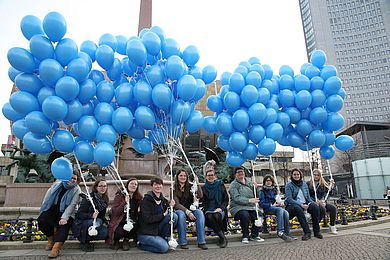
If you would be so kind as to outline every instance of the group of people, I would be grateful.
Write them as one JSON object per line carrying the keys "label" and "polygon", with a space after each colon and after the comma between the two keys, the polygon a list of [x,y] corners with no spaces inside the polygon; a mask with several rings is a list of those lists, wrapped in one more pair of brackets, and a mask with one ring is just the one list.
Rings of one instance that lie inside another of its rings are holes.
{"label": "group of people", "polygon": [[[157,253],[166,253],[172,246],[172,229],[177,227],[178,245],[181,249],[189,249],[186,233],[188,222],[195,222],[197,246],[201,249],[208,249],[205,239],[205,226],[211,228],[218,237],[218,246],[224,248],[229,243],[225,235],[229,210],[232,217],[241,224],[242,236],[242,243],[246,244],[250,241],[261,242],[265,240],[259,236],[262,215],[276,215],[277,223],[277,236],[287,242],[291,242],[297,239],[291,235],[289,219],[296,216],[304,232],[302,240],[311,239],[311,232],[305,214],[310,214],[312,218],[314,237],[322,238],[319,225],[320,220],[328,211],[330,215],[330,227],[332,233],[337,234],[335,226],[336,208],[325,201],[327,190],[331,187],[323,178],[320,170],[313,170],[314,181],[304,182],[302,172],[298,169],[291,170],[291,181],[285,185],[285,201],[280,200],[279,188],[275,186],[275,179],[270,174],[263,177],[263,187],[247,178],[243,167],[234,168],[235,178],[228,191],[223,182],[217,178],[212,160],[204,165],[205,184],[201,187],[195,175],[194,183],[190,183],[190,177],[186,170],[181,169],[176,172],[172,199],[163,196],[163,180],[157,177],[150,180],[151,190],[143,195],[139,192],[137,178],[128,179],[123,188],[117,191],[111,205],[111,215],[109,221],[105,217],[109,205],[108,184],[103,178],[94,182],[91,193],[86,195],[81,193],[79,185],[80,177],[78,170],[74,172],[70,181],[55,182],[45,195],[38,219],[39,229],[49,238],[45,250],[50,251],[49,258],[57,258],[71,228],[73,234],[80,242],[80,249],[87,252],[94,251],[92,240],[104,240],[115,250],[121,248],[125,251],[130,249],[129,240],[133,239],[141,250]],[[200,201],[202,207],[198,207]]]}

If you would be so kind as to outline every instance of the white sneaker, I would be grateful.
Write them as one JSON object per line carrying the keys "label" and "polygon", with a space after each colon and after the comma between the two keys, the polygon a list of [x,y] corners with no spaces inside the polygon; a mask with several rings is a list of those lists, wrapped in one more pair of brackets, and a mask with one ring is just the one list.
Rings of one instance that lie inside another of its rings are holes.
{"label": "white sneaker", "polygon": [[243,238],[241,242],[244,244],[248,244],[249,243],[249,239],[247,238]]}
{"label": "white sneaker", "polygon": [[330,226],[330,229],[331,233],[336,235],[337,233],[338,235],[336,227],[334,226]]}
{"label": "white sneaker", "polygon": [[264,242],[264,239],[258,236],[256,237],[250,237],[250,240],[253,241],[260,242]]}

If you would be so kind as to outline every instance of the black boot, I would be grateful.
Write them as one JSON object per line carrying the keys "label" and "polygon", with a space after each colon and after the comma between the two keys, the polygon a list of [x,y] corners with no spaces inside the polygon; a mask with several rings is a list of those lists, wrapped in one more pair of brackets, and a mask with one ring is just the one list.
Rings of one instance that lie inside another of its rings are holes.
{"label": "black boot", "polygon": [[217,234],[219,237],[219,242],[217,244],[220,248],[224,248],[226,247],[228,242],[225,235],[223,231],[218,232]]}

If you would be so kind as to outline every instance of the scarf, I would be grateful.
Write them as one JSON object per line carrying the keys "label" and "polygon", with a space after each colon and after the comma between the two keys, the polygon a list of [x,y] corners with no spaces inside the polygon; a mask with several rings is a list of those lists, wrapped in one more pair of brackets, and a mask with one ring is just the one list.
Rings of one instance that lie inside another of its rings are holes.
{"label": "scarf", "polygon": [[92,196],[96,208],[99,212],[103,212],[107,207],[108,206],[107,203],[99,193],[92,192],[91,194],[91,198]]}
{"label": "scarf", "polygon": [[293,180],[295,179],[291,178],[292,184],[293,182],[296,186],[301,187],[302,187],[303,183],[302,179],[298,180]]}
{"label": "scarf", "polygon": [[272,184],[271,186],[263,185],[262,189],[267,190],[273,190],[275,188]]}
{"label": "scarf", "polygon": [[221,188],[222,182],[221,180],[217,180],[213,183],[210,183],[206,181],[205,186],[205,188],[208,193],[210,200],[215,200],[216,206],[216,207],[220,207],[221,206],[222,196],[222,190]]}
{"label": "scarf", "polygon": [[54,205],[58,204],[59,195],[60,195],[62,189],[66,189],[66,191],[62,197],[60,203],[60,212],[64,212],[66,207],[70,204],[77,190],[77,189],[74,188],[78,186],[77,184],[70,185],[69,186],[67,181],[62,181],[64,182],[60,182],[53,184],[53,185],[48,191],[45,197],[47,199],[45,200],[44,200],[42,205],[40,209],[40,213],[41,213],[48,210]]}

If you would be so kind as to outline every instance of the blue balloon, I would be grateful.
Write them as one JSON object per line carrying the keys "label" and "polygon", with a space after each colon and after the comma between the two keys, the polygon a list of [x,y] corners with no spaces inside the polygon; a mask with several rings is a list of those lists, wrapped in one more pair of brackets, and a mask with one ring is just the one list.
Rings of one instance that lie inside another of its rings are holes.
{"label": "blue balloon", "polygon": [[217,76],[217,72],[216,68],[210,65],[209,65],[205,67],[204,67],[202,71],[202,80],[203,80],[205,84],[209,84],[213,82],[216,78]]}
{"label": "blue balloon", "polygon": [[132,127],[127,131],[128,136],[129,136],[136,139],[141,139],[145,137],[145,130],[141,127],[137,126],[135,122],[134,122]]}
{"label": "blue balloon", "polygon": [[193,76],[197,79],[202,79],[202,69],[200,67],[196,66],[193,66],[189,68],[189,74]]}
{"label": "blue balloon", "polygon": [[92,61],[90,57],[87,53],[80,51],[78,54],[78,58],[82,59],[83,60],[87,63],[89,71],[92,69]]}
{"label": "blue balloon", "polygon": [[240,95],[243,88],[245,85],[245,80],[243,76],[239,73],[234,73],[230,76],[229,81],[229,90],[234,92]]}
{"label": "blue balloon", "polygon": [[116,35],[118,36],[114,36],[116,37],[117,45],[116,51],[120,54],[122,55],[126,55],[127,43],[128,39],[125,36],[121,35]]}
{"label": "blue balloon", "polygon": [[290,107],[285,110],[285,112],[289,115],[291,123],[291,124],[295,124],[298,123],[301,118],[301,114],[299,110],[295,107]]}
{"label": "blue balloon", "polygon": [[242,153],[242,155],[245,159],[250,160],[255,160],[257,156],[258,150],[257,146],[255,144],[251,143],[249,143],[246,148]]}
{"label": "blue balloon", "polygon": [[321,68],[325,65],[327,58],[325,52],[321,50],[316,50],[314,51],[313,51],[310,57],[310,62],[315,66],[319,68]]}
{"label": "blue balloon", "polygon": [[7,54],[7,58],[12,67],[19,71],[28,73],[32,73],[37,69],[37,65],[35,61],[34,57],[30,52],[25,49],[18,47],[14,47],[9,50]]}
{"label": "blue balloon", "polygon": [[178,44],[174,39],[168,38],[162,42],[162,46],[161,53],[162,51],[163,58],[167,59],[172,56],[177,55],[177,56],[181,56],[181,53],[180,48]]}
{"label": "blue balloon", "polygon": [[53,148],[51,143],[49,139],[45,136],[39,135],[29,132],[24,135],[23,139],[23,143],[28,150],[34,153],[41,154],[47,154],[51,152],[52,152]]}
{"label": "blue balloon", "polygon": [[303,110],[307,108],[311,105],[312,99],[312,97],[309,91],[305,90],[300,90],[295,96],[295,104],[298,109]]}
{"label": "blue balloon", "polygon": [[297,148],[302,146],[305,142],[305,141],[302,136],[295,132],[291,132],[287,134],[287,139],[290,145],[291,146]]}
{"label": "blue balloon", "polygon": [[78,96],[80,87],[79,88],[79,83],[74,78],[69,76],[65,76],[58,80],[55,86],[55,91],[56,95],[60,97],[64,100],[68,102],[74,99]]}
{"label": "blue balloon", "polygon": [[208,97],[206,103],[207,103],[207,107],[212,111],[218,113],[222,112],[224,108],[223,102],[219,95],[212,95]]}
{"label": "blue balloon", "polygon": [[256,57],[252,57],[248,60],[249,64],[253,65],[254,64],[261,64],[260,61],[261,60]]}
{"label": "blue balloon", "polygon": [[337,76],[337,70],[335,66],[331,65],[327,65],[325,66],[321,69],[320,76],[323,80],[327,80],[329,78],[333,76]]}
{"label": "blue balloon", "polygon": [[267,64],[263,64],[262,66],[264,70],[264,77],[263,75],[261,76],[265,79],[271,79],[273,75],[273,71],[270,65]]}
{"label": "blue balloon", "polygon": [[112,80],[116,80],[121,77],[122,73],[123,70],[121,61],[119,59],[115,58],[111,66],[107,72],[107,76]]}
{"label": "blue balloon", "polygon": [[41,81],[35,74],[22,73],[18,75],[17,75],[15,79],[15,84],[18,88],[19,90],[28,92],[34,95],[38,95],[37,94],[43,85]]}
{"label": "blue balloon", "polygon": [[59,62],[53,59],[45,59],[40,63],[39,68],[39,76],[44,85],[50,87],[54,87],[58,80],[63,77],[64,73],[63,67],[62,66]]}
{"label": "blue balloon", "polygon": [[17,70],[11,66],[8,71],[8,75],[10,80],[13,82],[15,81],[16,76],[17,76],[22,73],[21,71]]}
{"label": "blue balloon", "polygon": [[66,125],[70,125],[79,121],[83,114],[83,111],[82,104],[76,99],[68,103],[68,112],[63,120]]}
{"label": "blue balloon", "polygon": [[325,93],[321,90],[320,89],[316,89],[311,92],[312,99],[311,108],[320,107],[324,105],[326,100],[326,96]]}
{"label": "blue balloon", "polygon": [[25,120],[25,124],[29,131],[35,134],[37,134],[43,136],[50,134],[52,125],[50,121],[42,112],[38,111],[33,111],[26,115]]}
{"label": "blue balloon", "polygon": [[240,109],[235,112],[234,113],[232,117],[232,122],[235,129],[239,131],[243,131],[248,129],[250,123],[250,119],[248,114],[245,110],[241,109]]}
{"label": "blue balloon", "polygon": [[241,166],[245,161],[245,160],[241,154],[233,151],[230,152],[229,151],[226,157],[226,161],[230,166],[235,167]]}
{"label": "blue balloon", "polygon": [[227,85],[229,84],[229,80],[232,74],[233,73],[227,72],[223,72],[220,78],[221,84],[223,85]]}
{"label": "blue balloon", "polygon": [[217,133],[218,131],[217,125],[216,122],[216,118],[213,116],[206,116],[204,122],[203,127],[207,133]]}
{"label": "blue balloon", "polygon": [[23,34],[26,39],[29,40],[35,35],[42,35],[44,34],[41,21],[38,17],[31,15],[26,15],[28,16],[24,16],[22,20],[21,19],[20,27]]}
{"label": "blue balloon", "polygon": [[88,115],[93,116],[94,114],[95,105],[94,105],[93,101],[90,101],[88,102],[82,106],[82,114],[84,115]]}
{"label": "blue balloon", "polygon": [[271,124],[276,122],[277,120],[277,111],[275,109],[271,108],[267,108],[266,111],[266,116],[267,116],[263,122],[261,124],[265,127],[266,127]]}
{"label": "blue balloon", "polygon": [[234,151],[240,152],[244,151],[247,146],[248,142],[248,141],[244,134],[243,134],[239,132],[235,132],[230,135],[229,142],[230,146],[233,150]]}
{"label": "blue balloon", "polygon": [[279,101],[279,104],[284,107],[293,107],[294,105],[294,101],[295,99],[294,94],[291,90],[287,89],[282,89],[284,90],[281,90],[278,97]]}
{"label": "blue balloon", "polygon": [[85,104],[91,100],[96,94],[96,85],[93,80],[89,79],[87,79],[79,85],[79,93],[78,97],[77,97],[81,104]]}
{"label": "blue balloon", "polygon": [[324,134],[321,130],[313,130],[310,134],[308,138],[309,145],[313,147],[314,148],[318,148],[324,145],[326,140],[326,138]]}
{"label": "blue balloon", "polygon": [[152,100],[154,104],[155,105],[159,108],[163,109],[167,111],[168,111],[171,105],[172,99],[173,98],[171,90],[167,85],[163,84],[157,84],[152,90]]}
{"label": "blue balloon", "polygon": [[308,65],[304,74],[310,79],[312,79],[312,78],[320,75],[320,71],[316,66],[310,65],[309,66]]}
{"label": "blue balloon", "polygon": [[125,133],[132,127],[133,123],[133,115],[131,111],[128,108],[124,107],[120,107],[114,111],[112,117],[112,125],[119,134],[123,134]]}
{"label": "blue balloon", "polygon": [[56,12],[49,12],[44,18],[42,25],[43,25],[43,29],[45,33],[51,41],[56,42],[60,41],[66,33],[67,27],[66,21],[65,19],[60,13]]}
{"label": "blue balloon", "polygon": [[336,138],[335,143],[336,148],[344,152],[348,150],[352,149],[355,143],[352,137],[347,135],[341,135]]}
{"label": "blue balloon", "polygon": [[177,87],[177,91],[178,95],[182,100],[187,101],[191,100],[195,95],[196,94],[196,90],[197,84],[196,80],[193,76],[189,75],[184,75],[178,80]]}
{"label": "blue balloon", "polygon": [[55,56],[57,61],[64,67],[68,65],[70,61],[78,57],[78,47],[76,43],[76,42],[69,38],[65,38],[58,42],[55,49]]}
{"label": "blue balloon", "polygon": [[324,145],[324,146],[328,146],[334,144],[336,137],[336,135],[332,132],[325,132],[324,134],[326,139]]}
{"label": "blue balloon", "polygon": [[261,155],[268,156],[272,155],[275,152],[276,148],[276,144],[274,140],[270,138],[265,138],[259,143],[258,147],[258,151]]}
{"label": "blue balloon", "polygon": [[267,117],[267,111],[264,105],[260,103],[256,103],[249,107],[248,112],[249,117],[252,124],[259,124],[263,122]]}
{"label": "blue balloon", "polygon": [[96,138],[95,138],[98,143],[102,142],[106,142],[114,146],[117,141],[118,136],[114,128],[110,125],[104,124],[106,125],[101,125],[98,129],[96,133]]}
{"label": "blue balloon", "polygon": [[283,128],[281,124],[277,123],[271,123],[266,129],[266,137],[269,138],[274,139],[272,140],[278,141],[283,135]]}
{"label": "blue balloon", "polygon": [[228,138],[233,131],[233,124],[232,119],[230,115],[221,114],[217,117],[216,122],[218,130],[221,134],[227,136]]}
{"label": "blue balloon", "polygon": [[332,131],[336,131],[340,129],[344,126],[344,121],[345,123],[344,117],[340,114],[336,112],[337,113],[330,113],[326,122],[326,130]]}
{"label": "blue balloon", "polygon": [[168,58],[165,68],[165,72],[168,78],[169,78],[172,80],[177,80],[184,74],[185,70],[185,66],[182,60],[179,56],[173,55]]}
{"label": "blue balloon", "polygon": [[80,136],[81,137],[86,140],[90,141],[94,139],[95,138],[98,127],[99,126],[97,121],[96,121],[95,117],[91,116],[85,116],[81,117],[78,123],[78,132]]}
{"label": "blue balloon", "polygon": [[61,152],[65,153],[69,153],[73,152],[75,145],[75,141],[73,135],[67,130],[58,130],[53,134],[52,139],[52,143],[55,149]]}
{"label": "blue balloon", "polygon": [[229,91],[229,85],[226,85],[222,86],[220,90],[218,95],[220,96],[222,100],[223,100],[225,96]]}
{"label": "blue balloon", "polygon": [[129,60],[137,66],[143,66],[145,63],[147,59],[147,51],[145,46],[142,41],[138,38],[133,38],[128,41],[126,49],[126,52],[129,58]]}
{"label": "blue balloon", "polygon": [[312,110],[312,108],[310,107],[307,108],[301,111],[301,119],[308,119],[309,121],[310,117],[310,114]]}
{"label": "blue balloon", "polygon": [[25,121],[25,119],[20,119],[16,121],[12,124],[12,134],[16,136],[18,139],[23,140],[24,135],[29,132],[29,130],[26,126]]}
{"label": "blue balloon", "polygon": [[256,71],[251,71],[246,75],[245,80],[246,84],[248,85],[252,85],[258,88],[261,86],[262,80],[261,75]]}
{"label": "blue balloon", "polygon": [[340,89],[337,94],[338,95],[344,100],[346,96],[346,92],[344,88],[340,88]]}
{"label": "blue balloon", "polygon": [[309,133],[310,134],[313,129],[312,125],[310,121],[305,119],[302,119],[297,123],[296,128],[297,133],[301,135],[302,137],[306,137]]}
{"label": "blue balloon", "polygon": [[101,166],[102,167],[106,167],[111,164],[114,160],[115,156],[115,152],[114,147],[110,144],[106,142],[101,142],[96,145],[96,146],[93,153],[95,162]]}
{"label": "blue balloon", "polygon": [[[271,93],[267,88],[261,87],[258,90],[258,98],[257,102],[266,105],[269,103],[271,97]],[[279,109],[279,106],[278,107]]]}
{"label": "blue balloon", "polygon": [[68,106],[64,100],[57,96],[50,96],[45,99],[44,100],[42,104],[42,110],[46,117],[54,121],[60,121],[64,119],[67,116],[68,112]]}
{"label": "blue balloon", "polygon": [[73,175],[73,168],[71,163],[68,158],[63,157],[61,157],[54,160],[51,165],[51,171],[53,175],[57,180],[66,181],[70,181]]}
{"label": "blue balloon", "polygon": [[95,54],[97,49],[97,45],[92,41],[88,40],[82,43],[80,47],[80,51],[84,52],[88,54],[92,61],[93,63],[95,60]]}
{"label": "blue balloon", "polygon": [[292,76],[285,74],[283,76],[282,74],[279,80],[279,89],[281,90],[286,89],[293,90],[295,86],[294,85],[294,80]]}
{"label": "blue balloon", "polygon": [[53,88],[49,87],[42,87],[39,91],[37,95],[37,98],[40,105],[42,106],[43,102],[47,97],[52,96],[56,96],[55,91]]}
{"label": "blue balloon", "polygon": [[232,91],[229,91],[225,96],[223,102],[224,100],[224,105],[227,110],[231,113],[233,113],[240,108],[240,96],[236,93]]}
{"label": "blue balloon", "polygon": [[162,68],[158,65],[153,65],[148,69],[146,73],[146,77],[150,85],[153,87],[157,85],[165,82],[165,76]]}
{"label": "blue balloon", "polygon": [[93,81],[97,86],[101,81],[105,80],[103,73],[97,70],[92,70],[89,75],[88,78],[92,80],[93,80]]}
{"label": "blue balloon", "polygon": [[142,43],[143,43],[145,47],[147,52],[151,55],[155,56],[159,54],[161,49],[161,40],[159,36],[155,33],[151,31],[149,31],[142,35]]}
{"label": "blue balloon", "polygon": [[152,110],[148,107],[144,106],[139,106],[136,110],[134,115],[135,117],[136,124],[141,127],[148,130],[152,130],[154,127],[156,123],[156,119],[154,114]]}
{"label": "blue balloon", "polygon": [[80,141],[75,145],[74,152],[77,159],[82,162],[88,164],[93,162],[94,161],[94,157],[93,154],[94,150],[93,146],[89,143],[85,141]]}
{"label": "blue balloon", "polygon": [[81,83],[86,80],[89,74],[90,70],[90,68],[88,64],[84,59],[80,58],[75,58],[68,64],[66,72],[66,75],[70,76],[77,80],[80,84]]}
{"label": "blue balloon", "polygon": [[107,33],[105,34],[103,34],[99,39],[99,43],[98,41],[99,46],[106,45],[110,47],[115,52],[117,48],[117,38],[111,34]]}
{"label": "blue balloon", "polygon": [[335,154],[335,150],[334,150],[333,146],[323,146],[321,147],[319,152],[320,152],[321,157],[327,160],[331,159],[334,155]]}
{"label": "blue balloon", "polygon": [[189,116],[191,111],[191,107],[189,103],[187,102],[183,102],[182,100],[178,100],[173,103],[172,110],[172,114],[173,122],[177,124],[180,124],[184,122],[188,119]]}
{"label": "blue balloon", "polygon": [[114,111],[114,109],[110,104],[105,102],[101,102],[95,106],[94,113],[96,120],[101,124],[111,124],[112,120],[112,115]]}
{"label": "blue balloon", "polygon": [[313,91],[317,89],[321,90],[323,89],[324,81],[321,77],[317,76],[313,76],[315,77],[312,77],[310,81],[311,85],[310,87],[310,91]]}
{"label": "blue balloon", "polygon": [[278,114],[277,112],[277,123],[279,123],[284,129],[288,127],[289,126],[291,122],[290,117],[287,113],[283,112],[279,112]]}
{"label": "blue balloon", "polygon": [[332,76],[326,80],[324,84],[324,88],[323,89],[326,94],[329,95],[337,94],[339,90],[340,90],[342,86],[342,82],[340,78],[336,76]]}
{"label": "blue balloon", "polygon": [[308,77],[300,74],[300,75],[295,76],[294,79],[295,91],[298,92],[302,90],[305,90],[309,91],[310,89],[311,83]]}
{"label": "blue balloon", "polygon": [[114,52],[112,48],[107,45],[102,45],[98,47],[95,53],[95,57],[97,62],[104,70],[108,71],[111,67],[114,61]]}
{"label": "blue balloon", "polygon": [[152,87],[144,80],[139,80],[135,85],[133,89],[133,94],[135,98],[136,101],[143,105],[150,105],[152,102]]}
{"label": "blue balloon", "polygon": [[101,102],[105,102],[107,103],[111,102],[113,97],[114,97],[115,91],[114,87],[112,83],[108,81],[102,81],[97,85],[96,90],[96,95],[97,99]]}
{"label": "blue balloon", "polygon": [[195,65],[198,61],[200,57],[199,51],[197,47],[192,45],[186,47],[183,52],[183,59],[186,64],[191,67]]}
{"label": "blue balloon", "polygon": [[10,97],[9,102],[15,112],[25,115],[33,111],[40,110],[40,107],[38,101],[35,96],[27,92],[23,91],[18,91],[13,93]]}
{"label": "blue balloon", "polygon": [[343,105],[343,99],[338,95],[330,95],[326,100],[326,109],[330,112],[337,112],[342,109]]}
{"label": "blue balloon", "polygon": [[144,154],[152,153],[153,149],[153,148],[152,144],[149,139],[145,138],[141,139],[133,139],[132,144],[134,149],[138,152]]}
{"label": "blue balloon", "polygon": [[162,43],[165,39],[165,34],[162,28],[158,26],[152,26],[150,29],[150,31],[156,33],[159,37]]}
{"label": "blue balloon", "polygon": [[229,141],[229,137],[223,135],[219,135],[221,136],[218,136],[217,141],[218,147],[222,149],[223,151],[227,151],[227,152],[231,151],[231,149]]}
{"label": "blue balloon", "polygon": [[[250,68],[249,69],[250,73],[252,71],[258,72],[260,75],[262,80],[263,78],[264,80],[265,72],[265,71],[262,65],[260,63],[258,64],[252,64]],[[272,78],[272,75],[271,76]]]}
{"label": "blue balloon", "polygon": [[257,144],[263,139],[264,139],[266,133],[264,129],[261,125],[253,125],[249,130],[249,138],[253,143]]}
{"label": "blue balloon", "polygon": [[30,50],[34,57],[41,61],[48,58],[53,58],[54,56],[54,48],[51,42],[48,38],[43,35],[34,35],[30,40]]}
{"label": "blue balloon", "polygon": [[321,107],[317,107],[311,110],[309,117],[310,121],[310,122],[314,124],[318,124],[326,122],[328,117],[328,114],[325,108]]}
{"label": "blue balloon", "polygon": [[201,128],[202,128],[204,122],[204,118],[201,112],[196,110],[192,111],[189,117],[186,122],[186,128],[187,132],[192,133],[196,132]]}
{"label": "blue balloon", "polygon": [[258,102],[259,95],[258,91],[256,87],[252,85],[247,85],[242,89],[240,97],[242,102],[248,107],[249,107]]}

